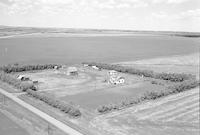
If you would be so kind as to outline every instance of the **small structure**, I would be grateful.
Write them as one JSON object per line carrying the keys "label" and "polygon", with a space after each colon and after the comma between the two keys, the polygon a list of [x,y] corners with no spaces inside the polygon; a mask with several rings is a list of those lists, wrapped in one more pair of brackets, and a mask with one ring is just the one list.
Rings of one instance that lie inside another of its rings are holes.
{"label": "small structure", "polygon": [[90,65],[86,64],[83,64],[84,67],[88,67]]}
{"label": "small structure", "polygon": [[26,75],[18,75],[17,79],[23,81],[29,81],[30,80],[29,77],[24,76]]}
{"label": "small structure", "polygon": [[78,69],[75,67],[68,67],[67,71],[67,75],[74,75],[72,76],[77,75],[78,75]]}
{"label": "small structure", "polygon": [[98,70],[100,69],[96,66],[92,66],[93,69]]}
{"label": "small structure", "polygon": [[110,76],[109,83],[117,85],[118,84],[124,84],[125,82],[125,78],[120,76]]}
{"label": "small structure", "polygon": [[113,70],[111,70],[107,73],[111,76],[116,76],[118,74],[117,71]]}
{"label": "small structure", "polygon": [[32,84],[38,84],[40,82],[36,80],[31,81],[34,83]]}
{"label": "small structure", "polygon": [[60,68],[58,66],[54,66],[54,69],[57,70]]}

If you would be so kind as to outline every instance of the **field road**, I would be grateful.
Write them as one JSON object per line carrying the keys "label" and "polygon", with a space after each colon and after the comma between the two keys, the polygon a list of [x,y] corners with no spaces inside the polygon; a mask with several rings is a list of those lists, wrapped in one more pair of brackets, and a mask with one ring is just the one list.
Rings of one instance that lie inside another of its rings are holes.
{"label": "field road", "polygon": [[83,135],[83,134],[70,127],[63,123],[59,121],[45,113],[34,107],[29,104],[18,98],[14,95],[10,93],[9,93],[4,90],[0,88],[0,93],[1,93],[14,101],[25,108],[29,110],[40,117],[56,127],[61,130],[68,135]]}

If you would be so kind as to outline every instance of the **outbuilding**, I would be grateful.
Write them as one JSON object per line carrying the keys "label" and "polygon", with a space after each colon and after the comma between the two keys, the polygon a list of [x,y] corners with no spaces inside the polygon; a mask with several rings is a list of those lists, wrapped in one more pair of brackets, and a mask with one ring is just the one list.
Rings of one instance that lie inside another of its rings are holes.
{"label": "outbuilding", "polygon": [[75,67],[68,67],[67,71],[67,75],[78,75],[78,69]]}
{"label": "outbuilding", "polygon": [[86,64],[83,64],[84,67],[88,67],[90,65]]}
{"label": "outbuilding", "polygon": [[30,79],[24,75],[18,75],[17,79],[23,81],[29,81]]}
{"label": "outbuilding", "polygon": [[113,70],[111,70],[107,73],[111,76],[116,76],[117,75],[117,71]]}
{"label": "outbuilding", "polygon": [[100,69],[96,66],[92,66],[93,69],[99,70]]}

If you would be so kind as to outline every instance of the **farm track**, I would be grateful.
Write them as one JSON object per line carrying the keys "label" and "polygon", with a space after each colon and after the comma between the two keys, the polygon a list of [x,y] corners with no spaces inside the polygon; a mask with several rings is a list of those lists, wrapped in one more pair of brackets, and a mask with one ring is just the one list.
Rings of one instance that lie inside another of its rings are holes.
{"label": "farm track", "polygon": [[199,127],[199,118],[200,112],[199,105],[199,87],[191,90],[177,94],[172,95],[164,98],[153,101],[151,101],[132,107],[116,112],[114,112],[97,117],[91,124],[100,130],[104,130],[106,134],[124,135],[133,134],[137,134],[142,135],[148,132],[148,134],[152,134],[155,132],[156,135],[159,134],[169,135],[176,134],[184,134],[184,135],[188,134],[199,135],[200,130]]}
{"label": "farm track", "polygon": [[9,93],[4,90],[0,88],[0,93],[6,96],[6,97],[11,99],[18,104],[23,107],[40,117],[44,120],[53,125],[68,135],[83,135],[83,134],[62,122],[58,120],[43,112],[29,104],[20,99],[14,95],[10,93]]}

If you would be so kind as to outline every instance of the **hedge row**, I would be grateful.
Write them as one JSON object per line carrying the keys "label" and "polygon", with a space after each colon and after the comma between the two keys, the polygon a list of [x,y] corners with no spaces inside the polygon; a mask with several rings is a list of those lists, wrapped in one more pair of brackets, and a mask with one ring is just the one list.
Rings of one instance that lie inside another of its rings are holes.
{"label": "hedge row", "polygon": [[59,68],[61,67],[61,65],[53,64],[37,65],[23,65],[16,64],[12,65],[8,65],[1,67],[0,66],[0,70],[2,70],[7,73],[16,72],[28,71],[37,70],[52,69],[56,66]]}
{"label": "hedge row", "polygon": [[52,99],[54,98],[48,97],[48,96],[37,92],[29,89],[29,90],[26,91],[28,94],[44,102],[53,107],[57,108],[62,111],[70,115],[71,116],[76,117],[81,116],[81,114],[80,110],[71,105],[65,103],[58,100]]}
{"label": "hedge row", "polygon": [[29,89],[36,90],[36,88],[33,83],[29,81],[23,82],[15,78],[10,74],[5,73],[4,71],[0,71],[0,80],[9,84],[13,86],[18,89],[22,89],[20,90],[25,91]]}
{"label": "hedge row", "polygon": [[53,107],[57,108],[62,111],[70,115],[71,116],[76,117],[81,116],[81,114],[80,110],[74,107],[73,106],[57,100],[53,99],[52,98],[40,93],[35,92],[36,90],[36,88],[32,82],[28,81],[21,81],[13,77],[14,76],[8,73],[14,72],[18,72],[36,70],[52,69],[56,66],[59,68],[62,66],[54,64],[42,65],[20,65],[16,64],[14,65],[10,65],[1,67],[0,70],[0,80],[9,84],[17,88],[27,92],[27,94],[28,94],[44,102]]}
{"label": "hedge row", "polygon": [[174,82],[180,82],[191,79],[191,78],[195,78],[196,77],[190,74],[186,74],[182,73],[181,74],[175,73],[157,73],[151,70],[144,70],[136,69],[131,67],[127,67],[118,65],[114,65],[102,63],[89,62],[85,62],[82,64],[86,64],[90,66],[97,66],[99,68],[110,70],[115,70],[119,72],[126,73],[134,74],[146,77],[149,77],[157,79],[168,80]]}
{"label": "hedge row", "polygon": [[154,100],[158,98],[166,96],[171,94],[178,93],[194,88],[198,86],[199,86],[199,82],[195,80],[188,80],[183,82],[175,84],[176,85],[169,86],[167,90],[162,90],[158,92],[146,92],[144,95],[137,99],[133,99],[125,100],[119,103],[120,104],[115,104],[105,105],[98,107],[97,110],[100,113],[104,113],[109,112],[115,110],[119,110],[126,107],[137,104],[143,101],[150,100]]}

